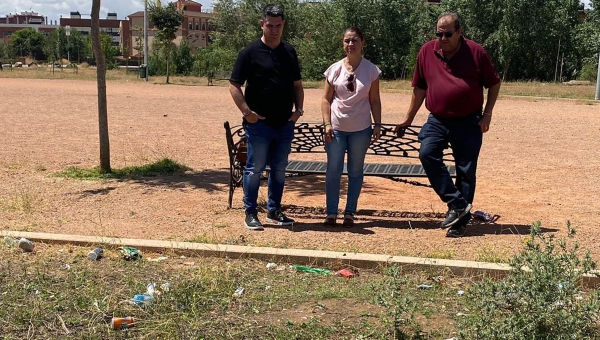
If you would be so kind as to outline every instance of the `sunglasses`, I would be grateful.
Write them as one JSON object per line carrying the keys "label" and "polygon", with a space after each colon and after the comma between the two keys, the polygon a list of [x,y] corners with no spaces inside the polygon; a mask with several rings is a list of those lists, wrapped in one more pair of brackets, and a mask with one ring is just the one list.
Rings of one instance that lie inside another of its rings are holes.
{"label": "sunglasses", "polygon": [[355,77],[354,74],[350,74],[346,76],[346,80],[348,81],[346,85],[347,90],[350,92],[354,92],[355,89],[354,82]]}
{"label": "sunglasses", "polygon": [[452,32],[435,32],[435,36],[439,38],[444,37],[448,38],[452,37],[452,36],[456,31]]}

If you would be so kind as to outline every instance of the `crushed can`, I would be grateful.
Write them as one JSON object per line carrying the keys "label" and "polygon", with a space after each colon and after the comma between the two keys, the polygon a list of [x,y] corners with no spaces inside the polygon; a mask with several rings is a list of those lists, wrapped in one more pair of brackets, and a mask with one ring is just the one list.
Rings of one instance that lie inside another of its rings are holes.
{"label": "crushed can", "polygon": [[134,326],[134,318],[130,316],[126,317],[113,317],[111,321],[111,326],[113,330],[118,330],[130,328]]}
{"label": "crushed can", "polygon": [[478,210],[473,213],[473,216],[477,219],[481,220],[485,222],[489,222],[493,219],[492,218],[491,214],[488,213],[483,211]]}
{"label": "crushed can", "polygon": [[89,252],[88,255],[88,259],[91,261],[95,261],[100,260],[103,256],[103,249],[99,247],[97,247]]}
{"label": "crushed can", "polygon": [[18,243],[18,247],[22,249],[25,252],[31,252],[34,250],[35,246],[33,242],[25,238],[21,238]]}

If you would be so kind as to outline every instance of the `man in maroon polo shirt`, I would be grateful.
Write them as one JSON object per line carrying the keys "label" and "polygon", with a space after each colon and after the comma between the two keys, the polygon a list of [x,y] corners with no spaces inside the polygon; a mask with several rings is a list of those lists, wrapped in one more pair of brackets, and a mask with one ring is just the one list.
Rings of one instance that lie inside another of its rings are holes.
{"label": "man in maroon polo shirt", "polygon": [[[421,144],[419,157],[433,189],[448,206],[448,217],[441,223],[442,228],[450,227],[445,236],[450,237],[460,237],[464,235],[470,218],[476,183],[476,168],[484,133],[489,130],[494,107],[500,88],[500,79],[486,51],[478,44],[463,37],[459,16],[455,13],[444,13],[438,18],[435,36],[438,38],[424,44],[419,52],[412,82],[413,92],[409,109],[404,120],[397,125],[396,132],[401,133],[404,128],[410,126],[421,105],[426,99],[426,107],[430,113],[427,121],[419,134]],[[457,176],[455,184],[442,160],[443,152],[447,147],[451,147],[455,160]],[[484,106],[483,88],[488,88],[487,99]]]}

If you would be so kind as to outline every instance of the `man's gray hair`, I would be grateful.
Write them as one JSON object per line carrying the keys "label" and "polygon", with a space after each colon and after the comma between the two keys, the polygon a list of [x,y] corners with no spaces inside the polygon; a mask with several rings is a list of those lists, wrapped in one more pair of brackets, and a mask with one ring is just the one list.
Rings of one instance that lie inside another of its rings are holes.
{"label": "man's gray hair", "polygon": [[455,31],[461,28],[460,19],[460,18],[457,13],[453,12],[443,12],[438,18],[438,23],[442,18],[446,17],[450,17],[453,21],[454,23],[454,27]]}

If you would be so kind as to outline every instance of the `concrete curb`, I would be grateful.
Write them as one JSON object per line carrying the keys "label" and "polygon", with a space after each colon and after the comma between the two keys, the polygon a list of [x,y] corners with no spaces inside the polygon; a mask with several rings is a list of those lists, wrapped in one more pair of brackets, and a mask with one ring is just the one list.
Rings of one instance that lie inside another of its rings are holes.
{"label": "concrete curb", "polygon": [[[383,255],[378,254],[349,253],[330,251],[322,251],[298,249],[282,249],[276,248],[183,242],[156,240],[134,239],[92,236],[26,232],[0,230],[0,236],[10,236],[16,238],[24,237],[32,241],[51,244],[71,244],[83,246],[91,246],[102,245],[110,247],[131,246],[144,251],[150,251],[159,253],[170,252],[180,255],[203,257],[250,258],[273,262],[282,262],[317,266],[330,265],[334,266],[349,265],[361,268],[380,268],[395,264],[399,265],[405,270],[448,270],[459,276],[476,276],[499,277],[505,276],[510,270],[510,265],[483,262]],[[589,275],[582,280],[582,284],[587,287],[597,287],[600,283],[600,278]]]}

